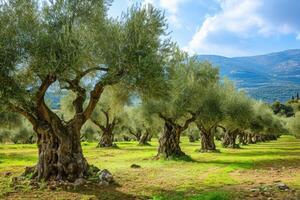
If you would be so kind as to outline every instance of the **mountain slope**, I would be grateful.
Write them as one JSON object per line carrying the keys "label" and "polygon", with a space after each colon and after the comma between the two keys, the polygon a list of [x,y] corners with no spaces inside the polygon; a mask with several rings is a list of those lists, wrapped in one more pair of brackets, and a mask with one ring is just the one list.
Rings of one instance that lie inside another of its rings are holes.
{"label": "mountain slope", "polygon": [[261,99],[268,102],[271,102],[277,99],[281,101],[286,101],[296,92],[300,91],[300,49],[295,49],[293,50],[288,50],[264,55],[244,57],[235,57],[231,58],[214,55],[199,55],[198,59],[202,61],[209,61],[214,65],[219,67],[221,75],[235,81],[238,87],[246,90],[249,94],[251,96],[257,99]]}

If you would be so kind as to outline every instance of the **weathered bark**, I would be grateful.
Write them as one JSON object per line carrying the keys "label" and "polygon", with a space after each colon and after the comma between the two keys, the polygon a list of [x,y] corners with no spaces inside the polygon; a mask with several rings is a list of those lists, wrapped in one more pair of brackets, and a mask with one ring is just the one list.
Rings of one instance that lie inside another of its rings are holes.
{"label": "weathered bark", "polygon": [[200,133],[201,137],[201,150],[199,151],[204,152],[209,152],[216,151],[216,146],[214,140],[214,135],[211,131],[207,131],[202,129]]}
{"label": "weathered bark", "polygon": [[238,135],[239,144],[243,145],[247,145],[247,138],[245,133],[244,132],[240,132]]}
{"label": "weathered bark", "polygon": [[140,141],[142,134],[142,130],[138,129],[136,132],[130,128],[128,128],[130,134],[135,137],[136,141]]}
{"label": "weathered bark", "polygon": [[234,131],[227,130],[224,134],[222,142],[223,147],[228,148],[239,148],[239,146],[240,145],[236,144],[236,139],[238,134],[238,130],[232,130]]}
{"label": "weathered bark", "polygon": [[183,126],[180,125],[175,123],[171,118],[168,118],[159,113],[159,117],[165,121],[163,133],[159,139],[159,145],[158,152],[157,156],[160,157],[160,156],[166,158],[173,157],[177,157],[184,156],[185,154],[181,149],[179,143],[180,145],[180,136],[182,132],[188,128],[189,124],[195,121],[195,116],[193,116],[189,119],[186,120]]}
{"label": "weathered bark", "polygon": [[117,122],[116,118],[113,118],[112,122],[110,124],[109,114],[109,110],[107,111],[102,110],[106,118],[106,121],[105,126],[101,124],[95,119],[91,117],[91,121],[97,126],[101,129],[102,133],[100,140],[97,147],[101,147],[102,148],[106,147],[110,147],[114,146],[113,142],[114,140],[114,136],[113,132],[116,124]]}
{"label": "weathered bark", "polygon": [[159,140],[158,156],[161,156],[166,158],[173,157],[177,157],[184,156],[185,154],[181,149],[179,144],[180,142],[180,140],[181,128],[175,125],[168,122],[165,122],[164,129],[164,131]]}
{"label": "weathered bark", "polygon": [[114,134],[113,134],[112,130],[106,130],[105,132],[104,130],[101,136],[100,140],[98,144],[98,147],[112,147],[113,145],[114,138]]}
{"label": "weathered bark", "polygon": [[217,151],[216,148],[215,142],[214,141],[214,137],[215,133],[216,125],[214,125],[209,128],[208,129],[204,127],[204,126],[201,122],[197,122],[196,124],[200,132],[201,143],[201,147],[200,152],[213,152]]}
{"label": "weathered bark", "polygon": [[251,133],[247,133],[246,136],[246,143],[249,144],[254,144],[255,143],[252,138],[253,138],[253,134]]}
{"label": "weathered bark", "polygon": [[36,130],[38,138],[37,145],[38,143],[38,162],[33,177],[37,177],[39,181],[40,179],[49,180],[63,180],[74,181],[78,178],[85,178],[88,174],[88,164],[86,160],[83,155],[81,146],[80,141],[80,130],[76,125],[72,124],[63,127],[59,130],[64,133],[65,137],[61,137],[61,133],[57,133],[56,128],[53,128],[54,124],[50,125],[46,123],[42,123],[44,124],[37,126],[35,130]]}
{"label": "weathered bark", "polygon": [[149,135],[150,135],[148,131],[146,130],[142,135],[140,138],[139,143],[139,145],[149,145],[148,141]]}
{"label": "weathered bark", "polygon": [[51,110],[47,106],[44,99],[45,94],[50,85],[56,81],[56,77],[52,76],[47,76],[43,81],[36,95],[36,102],[30,112],[20,108],[15,109],[20,113],[24,115],[32,124],[37,135],[38,155],[38,162],[36,166],[32,177],[41,180],[63,180],[74,181],[79,178],[86,178],[88,175],[88,164],[83,155],[80,140],[80,131],[83,125],[90,116],[103,91],[103,87],[99,82],[91,93],[89,104],[86,109],[83,109],[83,105],[85,98],[85,90],[79,86],[79,78],[68,82],[70,85],[69,89],[73,90],[77,94],[76,99],[72,102],[76,113],[70,121],[66,122],[62,120]]}
{"label": "weathered bark", "polygon": [[147,141],[150,142],[151,142],[153,135],[150,133],[148,136]]}

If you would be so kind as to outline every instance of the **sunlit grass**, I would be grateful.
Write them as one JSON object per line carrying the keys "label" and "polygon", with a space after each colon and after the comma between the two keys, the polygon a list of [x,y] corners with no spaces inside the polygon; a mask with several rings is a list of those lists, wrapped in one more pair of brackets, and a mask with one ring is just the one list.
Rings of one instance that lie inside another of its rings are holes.
{"label": "sunlit grass", "polygon": [[[120,186],[119,190],[127,194],[151,197],[155,199],[228,199],[231,194],[230,191],[213,192],[215,188],[221,188],[224,186],[231,186],[246,183],[231,176],[231,173],[237,170],[241,171],[254,169],[258,170],[270,167],[295,166],[299,166],[300,160],[300,141],[290,136],[284,136],[277,141],[244,146],[240,149],[223,149],[218,141],[217,146],[221,153],[200,153],[195,151],[200,148],[200,142],[193,143],[189,143],[187,138],[183,137],[181,141],[182,150],[191,157],[191,161],[178,160],[153,160],[152,158],[156,155],[158,142],[154,139],[151,143],[151,146],[137,146],[137,142],[116,142],[118,148],[110,148],[106,149],[96,148],[97,143],[82,143],[84,153],[89,163],[97,166],[102,169],[109,169],[114,175],[117,182]],[[16,175],[22,173],[25,166],[35,165],[37,158],[37,150],[36,145],[26,145],[2,144],[0,148],[0,173],[8,171],[12,172]],[[11,191],[12,190],[9,186],[10,178],[4,177],[0,174],[0,195]],[[300,189],[300,175],[288,183]],[[134,163],[142,167],[138,169],[133,169],[129,167]]]}

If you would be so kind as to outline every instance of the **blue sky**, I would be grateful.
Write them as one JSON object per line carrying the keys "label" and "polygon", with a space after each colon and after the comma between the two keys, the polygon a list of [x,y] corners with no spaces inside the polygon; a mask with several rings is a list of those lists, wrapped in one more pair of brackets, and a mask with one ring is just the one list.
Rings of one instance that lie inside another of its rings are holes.
{"label": "blue sky", "polygon": [[133,4],[138,2],[142,4],[146,4],[151,3],[156,7],[164,10],[169,23],[169,27],[173,40],[177,42],[181,48],[193,54],[214,54],[232,57],[235,56],[242,56],[255,55],[279,51],[289,49],[295,49],[300,48],[300,0],[114,0],[109,12],[109,15],[113,17],[119,16],[122,11],[124,11]]}

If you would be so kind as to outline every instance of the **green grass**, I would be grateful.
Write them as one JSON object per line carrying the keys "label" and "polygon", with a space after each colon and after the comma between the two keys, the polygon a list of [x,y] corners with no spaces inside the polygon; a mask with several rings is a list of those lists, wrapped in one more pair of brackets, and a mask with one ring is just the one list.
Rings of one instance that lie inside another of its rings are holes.
{"label": "green grass", "polygon": [[[247,180],[240,179],[232,175],[236,171],[248,172],[252,170],[260,171],[264,172],[272,168],[288,167],[292,166],[296,167],[300,165],[300,141],[290,136],[283,136],[277,141],[245,146],[240,149],[224,149],[217,143],[218,148],[222,153],[200,153],[195,151],[200,148],[200,142],[193,143],[189,143],[187,138],[183,137],[181,143],[182,150],[192,158],[188,161],[180,160],[153,160],[152,157],[156,155],[157,147],[157,141],[153,140],[150,146],[138,146],[136,142],[117,142],[118,148],[100,149],[96,147],[98,143],[82,143],[84,153],[89,163],[97,166],[102,169],[108,169],[113,173],[118,185],[110,188],[98,189],[87,189],[83,191],[56,191],[55,198],[64,200],[63,195],[70,195],[80,199],[87,199],[95,197],[107,199],[114,199],[125,196],[129,199],[136,197],[148,199],[163,200],[167,199],[212,200],[224,200],[231,199],[232,194],[236,195],[240,191],[233,189],[237,186],[247,184]],[[8,171],[12,172],[15,176],[21,174],[25,166],[35,165],[37,158],[37,152],[36,145],[24,145],[2,144],[0,148],[0,197],[14,191],[9,185],[11,177],[5,177],[1,174]],[[300,175],[288,180],[288,183],[297,189],[300,189]],[[20,195],[29,189],[26,185],[15,194]],[[137,164],[142,167],[138,169],[129,168],[133,164]],[[44,195],[52,194],[47,191],[36,191]]]}

